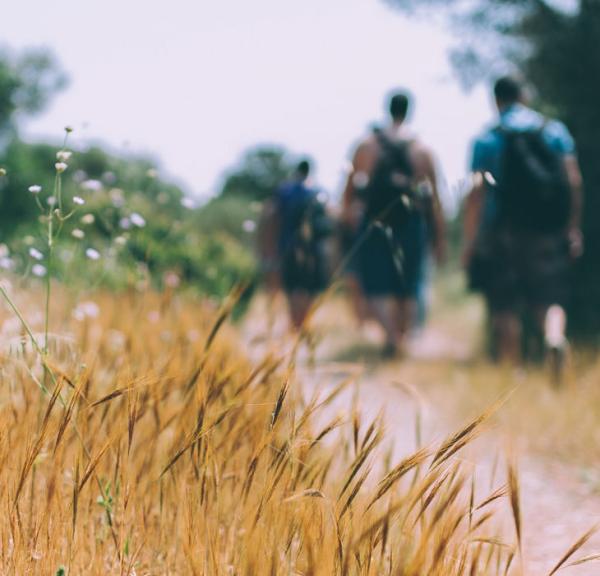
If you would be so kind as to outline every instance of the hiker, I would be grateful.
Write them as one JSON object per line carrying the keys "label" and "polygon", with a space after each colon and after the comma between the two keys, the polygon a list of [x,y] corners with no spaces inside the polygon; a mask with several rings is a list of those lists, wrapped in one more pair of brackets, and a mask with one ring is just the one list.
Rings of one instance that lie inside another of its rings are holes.
{"label": "hiker", "polygon": [[331,224],[324,205],[319,199],[317,191],[309,186],[310,162],[303,159],[297,166],[292,178],[280,186],[275,193],[272,204],[272,226],[274,231],[271,235],[276,241],[276,267],[278,271],[280,285],[286,295],[292,326],[296,329],[303,328],[315,296],[325,289],[327,282],[327,266],[324,241],[331,231]]}
{"label": "hiker", "polygon": [[[358,252],[360,282],[371,312],[385,331],[384,356],[392,356],[403,349],[406,337],[415,322],[418,295],[423,286],[428,248],[430,244],[438,262],[443,261],[445,249],[444,221],[438,195],[436,171],[432,154],[405,125],[411,99],[406,93],[400,92],[393,95],[389,102],[390,124],[383,128],[376,128],[356,149],[343,197],[342,217],[345,223],[359,231],[357,242],[361,243]],[[363,215],[357,219],[355,205],[358,200],[364,203]]]}
{"label": "hiker", "polygon": [[582,182],[573,139],[563,123],[545,117],[527,106],[523,86],[517,78],[507,76],[496,80],[494,94],[500,121],[476,140],[472,156],[473,187],[467,199],[464,230],[465,236],[463,259],[473,285],[484,293],[491,316],[491,327],[499,361],[520,361],[523,320],[529,316],[555,362],[562,365],[566,350],[566,315],[564,310],[569,298],[569,281],[572,260],[580,256],[583,249],[583,240],[580,227]]}

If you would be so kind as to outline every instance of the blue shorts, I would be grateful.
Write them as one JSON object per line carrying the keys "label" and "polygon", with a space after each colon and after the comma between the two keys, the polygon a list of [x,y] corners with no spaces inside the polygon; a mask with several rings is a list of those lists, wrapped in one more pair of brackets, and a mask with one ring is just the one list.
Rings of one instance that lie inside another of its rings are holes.
{"label": "blue shorts", "polygon": [[[400,226],[384,228],[376,225],[371,227],[359,252],[360,276],[362,287],[366,295],[371,297],[388,296],[416,299],[425,279],[427,251],[427,222],[422,212],[416,211],[409,214],[406,221]],[[363,229],[367,230],[366,223]]]}

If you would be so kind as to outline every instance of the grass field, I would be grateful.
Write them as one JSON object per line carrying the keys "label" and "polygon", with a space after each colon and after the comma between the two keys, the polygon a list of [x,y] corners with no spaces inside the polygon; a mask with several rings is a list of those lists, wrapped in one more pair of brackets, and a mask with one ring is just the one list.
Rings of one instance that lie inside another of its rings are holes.
{"label": "grass field", "polygon": [[[517,562],[515,545],[497,543],[493,529],[493,503],[509,490],[501,487],[488,504],[470,498],[468,474],[451,456],[476,434],[484,416],[438,447],[422,449],[401,462],[389,462],[378,421],[362,422],[353,414],[316,426],[315,415],[341,391],[345,383],[325,397],[302,400],[291,357],[268,356],[252,364],[241,354],[236,334],[211,307],[171,296],[133,293],[120,296],[98,294],[72,318],[77,306],[64,292],[54,299],[50,353],[42,358],[9,311],[3,312],[4,350],[2,366],[0,461],[1,479],[0,567],[3,574],[384,574],[451,574],[504,572],[508,564]],[[15,298],[33,320],[31,330],[36,335],[36,291],[20,291]]]}
{"label": "grass field", "polygon": [[[0,518],[0,573],[5,574],[273,574],[439,575],[520,573],[521,519],[518,472],[509,465],[507,477],[484,494],[474,488],[472,469],[455,456],[476,437],[496,408],[488,409],[446,439],[395,461],[378,417],[367,421],[356,407],[341,413],[327,409],[350,383],[350,379],[310,395],[295,370],[295,353],[266,353],[249,361],[243,352],[238,333],[227,321],[227,309],[168,293],[92,294],[82,303],[64,289],[53,295],[49,354],[41,355],[32,341],[43,337],[42,293],[35,288],[12,288],[13,300],[28,322],[29,333],[6,305],[2,312],[3,349],[0,397]],[[498,512],[511,518],[510,530],[499,531]]]}

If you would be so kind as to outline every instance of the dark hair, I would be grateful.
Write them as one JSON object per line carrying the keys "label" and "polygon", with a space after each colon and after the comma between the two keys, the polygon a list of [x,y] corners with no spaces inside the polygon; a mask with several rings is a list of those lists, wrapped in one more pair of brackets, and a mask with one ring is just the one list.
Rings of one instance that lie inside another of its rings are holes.
{"label": "dark hair", "polygon": [[389,102],[389,111],[392,118],[399,121],[406,119],[410,104],[410,98],[407,93],[401,92],[397,92],[392,95]]}
{"label": "dark hair", "polygon": [[497,102],[504,104],[512,104],[517,102],[522,98],[523,88],[521,82],[513,76],[505,76],[500,78],[495,82],[494,89],[494,94]]}
{"label": "dark hair", "polygon": [[311,168],[310,161],[307,159],[302,159],[298,164],[296,168],[296,173],[304,179],[307,178],[310,172]]}

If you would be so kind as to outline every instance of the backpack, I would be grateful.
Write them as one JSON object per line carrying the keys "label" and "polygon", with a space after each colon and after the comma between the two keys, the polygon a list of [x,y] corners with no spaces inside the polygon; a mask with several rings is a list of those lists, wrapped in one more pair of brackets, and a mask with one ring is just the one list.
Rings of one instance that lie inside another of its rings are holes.
{"label": "backpack", "polygon": [[502,178],[498,190],[498,223],[514,229],[548,233],[559,231],[567,225],[570,211],[570,189],[562,157],[559,153],[552,149],[544,137],[543,133],[546,123],[541,128],[527,131],[517,131],[500,128],[500,132],[504,137],[504,146],[501,169]]}
{"label": "backpack", "polygon": [[315,282],[321,281],[317,277],[322,275],[323,266],[322,247],[323,241],[332,231],[332,222],[328,216],[324,205],[313,191],[303,189],[289,190],[279,195],[278,207],[281,226],[281,248],[284,267],[293,271],[294,275],[310,277]]}
{"label": "backpack", "polygon": [[380,153],[367,185],[362,192],[368,221],[377,221],[394,228],[402,225],[413,208],[413,183],[414,171],[410,155],[411,140],[392,140],[380,130],[375,130],[375,135],[380,147]]}

